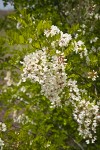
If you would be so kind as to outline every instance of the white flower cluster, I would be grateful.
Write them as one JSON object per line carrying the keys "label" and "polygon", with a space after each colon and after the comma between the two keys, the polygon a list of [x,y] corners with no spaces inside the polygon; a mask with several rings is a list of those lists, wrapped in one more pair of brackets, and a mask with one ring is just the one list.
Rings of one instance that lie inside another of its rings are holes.
{"label": "white flower cluster", "polygon": [[90,52],[90,53],[94,52],[98,51],[97,50],[93,45]]}
{"label": "white flower cluster", "polygon": [[[98,114],[98,105],[96,105],[87,100],[84,100],[82,97],[84,94],[87,98],[87,91],[82,89],[79,89],[77,85],[77,81],[69,79],[67,82],[67,76],[65,70],[66,63],[66,59],[64,57],[64,53],[58,50],[56,50],[56,52],[52,57],[49,53],[49,52],[48,48],[43,48],[40,50],[38,50],[24,57],[24,58],[23,62],[21,62],[23,65],[22,82],[25,82],[28,78],[29,80],[30,78],[33,83],[38,82],[41,86],[41,94],[42,94],[48,98],[51,102],[52,106],[56,106],[61,105],[60,100],[61,102],[60,94],[66,86],[68,87],[70,92],[69,95],[70,96],[69,100],[74,108],[73,113],[74,118],[77,122],[79,126],[78,129],[80,135],[86,140],[87,144],[91,141],[93,144],[96,139],[96,136],[92,136],[96,133],[97,121],[96,115]],[[69,45],[68,44],[72,38],[70,34],[65,33],[65,34],[56,27],[55,25],[51,26],[50,30],[46,30],[45,29],[44,34],[47,38],[50,36],[54,36],[59,33],[60,38],[56,40],[51,43],[51,46],[56,47],[55,45],[59,46],[59,48],[60,48],[64,47]],[[77,43],[76,40],[73,44],[73,51],[77,54],[78,52],[81,58],[84,56],[88,57],[87,52],[87,50],[84,44],[80,39]],[[21,91],[25,92],[25,88],[21,88]]]}
{"label": "white flower cluster", "polygon": [[97,121],[98,121],[97,115],[99,114],[99,106],[92,102],[92,104],[90,101],[82,99],[82,96],[80,95],[84,94],[87,95],[87,91],[85,90],[79,89],[77,85],[77,81],[69,79],[71,80],[68,81],[68,85],[70,90],[70,101],[74,107],[73,114],[74,118],[77,122],[79,126],[78,128],[79,134],[80,135],[85,139],[87,144],[92,143],[94,143],[96,139],[96,136],[93,135],[96,134]]}
{"label": "white flower cluster", "polygon": [[5,132],[7,129],[5,124],[1,122],[0,123],[0,130],[3,132]]}
{"label": "white flower cluster", "polygon": [[60,47],[63,47],[68,46],[69,43],[72,38],[70,34],[65,33],[65,35],[62,31],[61,34],[61,35],[60,39],[58,43]]}
{"label": "white flower cluster", "polygon": [[74,103],[75,105],[76,101],[80,101],[81,99],[81,97],[79,89],[77,85],[77,81],[75,80],[73,80],[69,79],[67,84],[69,88],[70,92],[70,101],[73,105]]}
{"label": "white flower cluster", "polygon": [[21,92],[25,93],[26,91],[26,89],[23,85],[20,89]]}
{"label": "white flower cluster", "polygon": [[93,143],[95,142],[96,138],[97,137],[93,135],[96,133],[97,122],[96,117],[98,113],[99,109],[99,107],[93,103],[89,103],[91,102],[85,100],[81,100],[75,108],[73,113],[74,119],[78,122],[79,128],[78,126],[79,135],[81,135],[85,140],[86,138],[86,143],[89,144],[90,142]]}
{"label": "white flower cluster", "polygon": [[41,94],[45,95],[50,101],[51,101],[52,105],[59,105],[60,103],[60,99],[59,95],[62,91],[63,89],[66,85],[66,81],[67,77],[65,72],[66,60],[64,57],[64,54],[57,50],[56,53],[56,55],[50,57],[48,53],[45,51],[49,51],[45,49],[47,48],[43,48],[42,50],[39,50],[28,55],[24,57],[24,62],[20,62],[22,63],[24,68],[23,71],[22,77],[22,81],[25,82],[27,78],[31,79],[33,83],[34,82],[38,82],[41,86]]}
{"label": "white flower cluster", "polygon": [[60,34],[60,39],[52,42],[51,45],[54,46],[55,46],[56,43],[59,47],[64,47],[68,46],[69,43],[72,38],[70,34],[66,33],[65,34],[61,31],[59,29],[57,26],[52,25],[50,29],[49,30],[45,30],[44,33],[45,36],[47,37],[51,36],[51,37],[57,34]]}
{"label": "white flower cluster", "polygon": [[13,119],[15,123],[20,123],[24,125],[25,124],[29,123],[33,124],[33,122],[30,118],[29,120],[29,117],[22,113],[23,114],[18,115],[16,109],[13,114]]}
{"label": "white flower cluster", "polygon": [[84,41],[83,43],[80,39],[78,42],[74,41],[73,45],[74,47],[73,52],[74,50],[76,54],[79,53],[81,59],[82,58],[84,57],[82,56],[87,56],[87,50],[84,44]]}
{"label": "white flower cluster", "polygon": [[50,29],[49,30],[45,30],[44,33],[45,36],[47,37],[51,36],[51,37],[55,35],[60,33],[60,31],[58,27],[53,25],[52,25]]}
{"label": "white flower cluster", "polygon": [[96,37],[92,39],[91,38],[90,43],[93,43],[98,42],[96,41],[100,38]]}

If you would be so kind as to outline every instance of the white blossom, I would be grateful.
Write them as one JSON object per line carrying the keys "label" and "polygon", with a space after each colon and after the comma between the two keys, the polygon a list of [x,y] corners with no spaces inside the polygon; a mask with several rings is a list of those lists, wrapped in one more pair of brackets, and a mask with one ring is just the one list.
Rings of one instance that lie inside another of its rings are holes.
{"label": "white blossom", "polygon": [[7,71],[6,76],[4,79],[6,82],[7,86],[11,86],[12,85],[11,72],[9,71]]}
{"label": "white blossom", "polygon": [[97,72],[93,70],[93,71],[88,72],[88,78],[92,79],[94,82],[98,76]]}
{"label": "white blossom", "polygon": [[22,26],[20,22],[18,22],[16,26],[17,29],[20,29]]}
{"label": "white blossom", "polygon": [[61,32],[57,26],[52,25],[50,29],[44,31],[44,35],[48,38],[50,35],[51,37],[57,35],[55,34],[60,34],[60,39],[52,42],[51,45],[51,46],[55,48],[56,45],[58,44],[59,47],[64,47],[68,46],[68,45],[72,38],[70,34],[66,33],[63,33],[62,30]]}
{"label": "white blossom", "polygon": [[90,43],[97,42],[97,40],[100,38],[96,37],[92,39],[91,38]]}
{"label": "white blossom", "polygon": [[100,15],[98,14],[99,13],[95,14],[94,18],[98,20],[100,19]]}
{"label": "white blossom", "polygon": [[0,122],[0,130],[4,132],[7,130],[6,125],[4,123]]}
{"label": "white blossom", "polygon": [[70,34],[65,33],[65,35],[61,30],[61,36],[59,42],[58,42],[60,47],[67,46],[68,46],[69,43],[72,38]]}
{"label": "white blossom", "polygon": [[89,144],[91,142],[88,140],[86,140],[86,143]]}
{"label": "white blossom", "polygon": [[50,29],[44,31],[44,35],[47,37],[51,36],[51,37],[56,35],[57,34],[61,33],[60,32],[59,28],[56,26],[52,25]]}
{"label": "white blossom", "polygon": [[20,89],[21,92],[25,93],[26,91],[26,89],[23,85]]}
{"label": "white blossom", "polygon": [[73,51],[75,51],[75,53],[80,55],[80,58],[83,58],[83,56],[87,56],[88,55],[87,50],[85,46],[83,41],[79,40],[78,42],[74,41],[73,44]]}
{"label": "white blossom", "polygon": [[7,71],[6,76],[4,79],[6,82],[7,86],[11,86],[13,84],[13,80],[11,78],[11,72],[9,71]]}
{"label": "white blossom", "polygon": [[23,113],[19,114],[18,114],[16,110],[14,110],[13,117],[14,122],[17,123],[15,122],[23,124],[29,123],[33,124],[34,122],[27,116]]}
{"label": "white blossom", "polygon": [[29,43],[32,43],[32,38],[28,38]]}

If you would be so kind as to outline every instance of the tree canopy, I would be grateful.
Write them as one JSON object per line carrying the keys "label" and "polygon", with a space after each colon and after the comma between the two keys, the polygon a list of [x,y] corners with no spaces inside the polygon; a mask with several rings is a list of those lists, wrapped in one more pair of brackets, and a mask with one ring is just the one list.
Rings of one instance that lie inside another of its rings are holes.
{"label": "tree canopy", "polygon": [[[0,82],[0,106],[1,104],[0,113],[1,118],[0,123],[0,143],[1,149],[8,150],[6,149],[17,150],[68,150],[91,150],[100,149],[99,139],[100,141],[100,116],[99,112],[100,104],[100,55],[99,32],[99,23],[100,19],[99,10],[99,0],[76,0],[30,0],[26,1],[24,0],[3,0],[5,6],[9,1],[15,6],[15,13],[9,15],[5,25],[0,32],[2,33],[0,37]],[[1,19],[0,28],[5,21]]]}

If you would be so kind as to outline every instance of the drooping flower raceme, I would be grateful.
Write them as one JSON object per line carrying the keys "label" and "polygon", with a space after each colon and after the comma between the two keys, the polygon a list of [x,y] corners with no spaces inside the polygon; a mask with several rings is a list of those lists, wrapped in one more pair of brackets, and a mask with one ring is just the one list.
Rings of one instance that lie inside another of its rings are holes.
{"label": "drooping flower raceme", "polygon": [[75,80],[69,79],[67,83],[68,88],[69,86],[70,94],[70,101],[73,105],[75,102],[76,101],[80,101],[81,99],[80,91],[77,85],[77,81]]}
{"label": "drooping flower raceme", "polygon": [[97,121],[96,117],[99,111],[99,106],[95,105],[94,103],[90,103],[90,102],[85,100],[81,100],[75,108],[73,112],[74,119],[78,122],[79,128],[78,126],[79,135],[80,135],[85,139],[86,139],[87,144],[91,143],[89,142],[94,143],[96,139],[97,139],[95,135],[96,133],[96,128],[98,124],[97,125]]}
{"label": "drooping flower raceme", "polygon": [[94,103],[96,102],[91,102],[88,100],[86,100],[82,98],[82,94],[83,94],[87,95],[87,91],[85,90],[79,89],[77,85],[77,81],[69,79],[68,82],[68,86],[70,91],[69,95],[70,93],[70,101],[72,104],[74,108],[73,111],[73,116],[76,121],[78,124],[78,129],[79,135],[80,135],[85,139],[87,144],[92,143],[94,143],[97,138],[96,135],[96,127],[98,126],[97,122],[98,120],[97,116],[99,113],[99,106]]}
{"label": "drooping flower raceme", "polygon": [[32,82],[38,82],[41,86],[41,94],[45,95],[50,101],[51,101],[52,105],[60,105],[60,99],[59,95],[62,91],[63,89],[66,85],[66,81],[67,77],[65,72],[66,60],[64,57],[64,54],[57,50],[55,55],[53,56],[51,56],[47,53],[48,49],[44,48],[41,50],[39,50],[28,55],[24,57],[24,62],[22,62],[24,68],[23,70],[22,79],[24,83],[28,77],[30,80],[31,78]]}

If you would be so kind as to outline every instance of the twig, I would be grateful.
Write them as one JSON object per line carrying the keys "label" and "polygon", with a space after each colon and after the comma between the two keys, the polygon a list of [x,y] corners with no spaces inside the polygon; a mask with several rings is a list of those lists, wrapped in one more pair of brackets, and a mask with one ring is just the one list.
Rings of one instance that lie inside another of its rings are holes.
{"label": "twig", "polygon": [[84,150],[85,149],[81,146],[82,145],[77,142],[72,138],[75,144],[78,144],[76,145],[82,149],[80,150]]}

